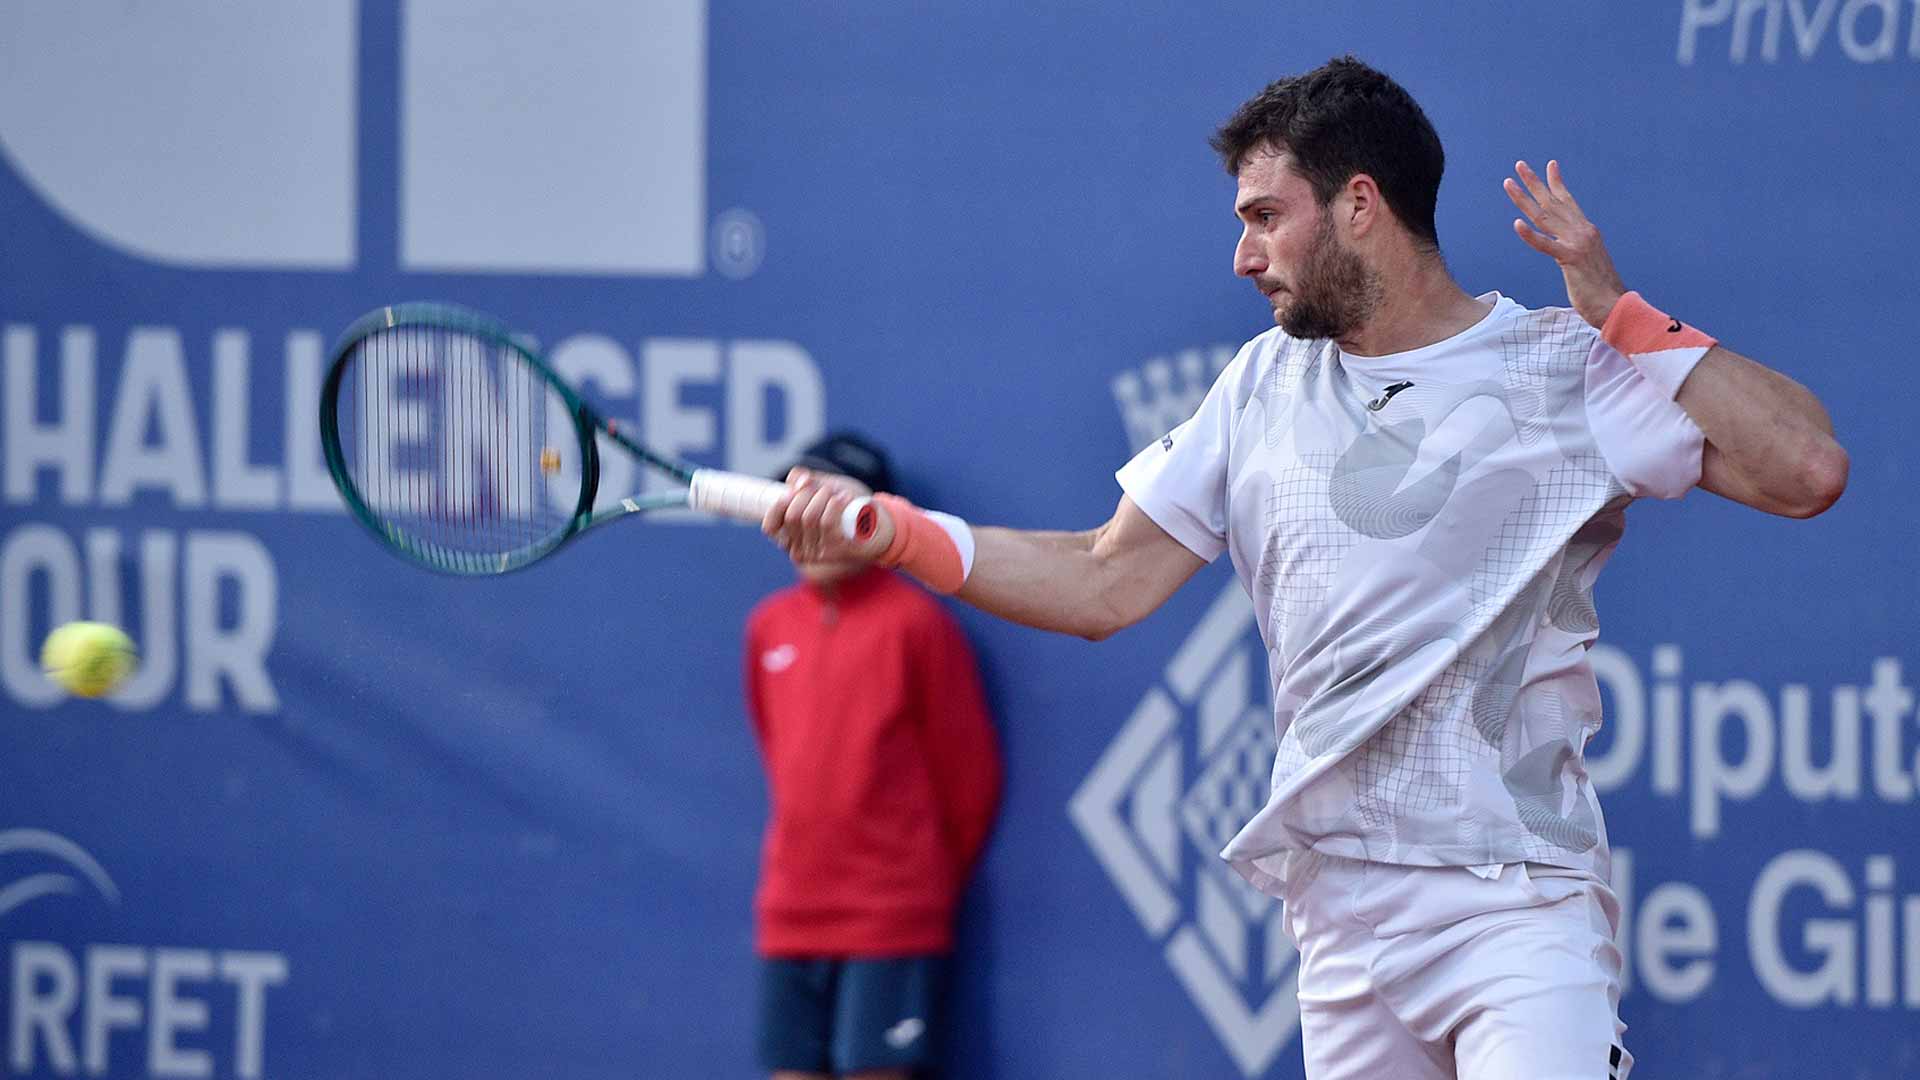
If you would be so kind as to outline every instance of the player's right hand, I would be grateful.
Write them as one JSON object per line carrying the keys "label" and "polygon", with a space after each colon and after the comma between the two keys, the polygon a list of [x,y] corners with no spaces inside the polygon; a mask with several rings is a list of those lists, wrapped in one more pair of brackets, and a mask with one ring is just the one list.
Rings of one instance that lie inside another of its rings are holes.
{"label": "player's right hand", "polygon": [[797,563],[871,562],[886,545],[869,542],[858,545],[846,536],[841,523],[846,510],[856,499],[870,494],[862,484],[847,477],[795,467],[787,476],[788,492],[772,505],[762,519],[762,530]]}

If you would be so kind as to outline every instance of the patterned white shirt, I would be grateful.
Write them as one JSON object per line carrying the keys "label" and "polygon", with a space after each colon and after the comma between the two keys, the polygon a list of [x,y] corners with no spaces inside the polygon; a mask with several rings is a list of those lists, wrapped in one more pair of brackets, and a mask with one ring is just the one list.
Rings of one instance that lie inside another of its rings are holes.
{"label": "patterned white shirt", "polygon": [[[1130,498],[1176,540],[1209,561],[1225,549],[1251,597],[1268,652],[1278,748],[1267,802],[1222,854],[1260,888],[1277,891],[1289,853],[1307,848],[1342,857],[1400,864],[1477,866],[1532,861],[1608,875],[1605,827],[1581,754],[1601,722],[1600,695],[1585,653],[1599,632],[1591,588],[1624,531],[1624,508],[1636,497],[1678,498],[1698,482],[1704,437],[1682,408],[1570,309],[1529,310],[1492,292],[1486,317],[1453,337],[1409,352],[1377,357],[1348,356],[1331,340],[1294,340],[1276,328],[1249,342],[1224,370],[1192,418],[1143,451],[1116,474]],[[1706,350],[1678,357],[1680,377]]]}

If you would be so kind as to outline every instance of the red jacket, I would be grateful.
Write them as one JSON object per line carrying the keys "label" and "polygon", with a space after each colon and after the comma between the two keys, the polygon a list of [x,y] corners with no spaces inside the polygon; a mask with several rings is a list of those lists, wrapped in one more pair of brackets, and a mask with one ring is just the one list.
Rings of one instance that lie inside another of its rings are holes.
{"label": "red jacket", "polygon": [[833,599],[813,585],[794,585],[762,601],[749,617],[746,635],[746,698],[768,773],[771,801],[756,908],[759,952],[771,956],[880,956],[936,953],[951,950],[953,912],[970,867],[985,842],[997,804],[1001,778],[996,739],[987,714],[972,651],[958,626],[933,598],[889,571],[873,569],[838,583]]}

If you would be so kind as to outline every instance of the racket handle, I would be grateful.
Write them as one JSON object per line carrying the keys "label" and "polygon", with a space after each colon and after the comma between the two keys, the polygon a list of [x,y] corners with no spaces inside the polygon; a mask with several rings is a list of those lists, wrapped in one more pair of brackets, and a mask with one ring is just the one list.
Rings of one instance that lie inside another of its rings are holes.
{"label": "racket handle", "polygon": [[[688,502],[691,507],[706,513],[758,524],[768,511],[789,490],[786,484],[751,475],[715,469],[696,469],[689,485]],[[842,517],[842,531],[849,539],[854,539],[855,508],[864,505],[871,506],[871,500],[863,497],[855,502]],[[879,510],[877,506],[868,511],[868,516]]]}
{"label": "racket handle", "polygon": [[785,484],[755,476],[715,469],[695,469],[689,486],[688,501],[690,506],[705,513],[756,523],[762,519],[766,512],[788,490]]}

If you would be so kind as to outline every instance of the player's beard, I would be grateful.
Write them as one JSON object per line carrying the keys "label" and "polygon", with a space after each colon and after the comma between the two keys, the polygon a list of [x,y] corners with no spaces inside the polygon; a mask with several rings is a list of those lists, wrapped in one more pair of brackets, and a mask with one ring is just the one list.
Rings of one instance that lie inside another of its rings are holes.
{"label": "player's beard", "polygon": [[1343,247],[1336,236],[1330,208],[1323,211],[1311,251],[1294,278],[1290,303],[1276,313],[1276,320],[1286,334],[1299,339],[1341,338],[1360,328],[1370,319],[1380,303],[1382,292],[1379,274],[1357,254]]}

